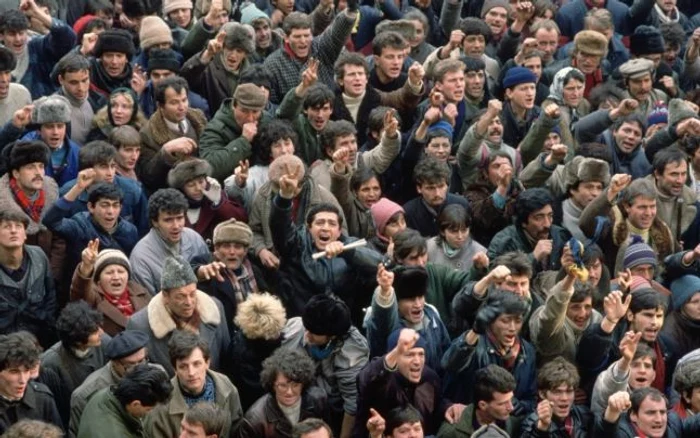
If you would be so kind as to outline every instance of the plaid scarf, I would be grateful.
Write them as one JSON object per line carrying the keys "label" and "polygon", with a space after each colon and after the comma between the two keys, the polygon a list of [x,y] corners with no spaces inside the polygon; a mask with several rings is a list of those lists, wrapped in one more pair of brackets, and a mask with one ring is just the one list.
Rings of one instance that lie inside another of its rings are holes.
{"label": "plaid scarf", "polygon": [[240,303],[246,300],[249,295],[258,291],[258,288],[250,261],[246,258],[241,265],[241,272],[238,276],[231,269],[224,269],[226,276],[230,282],[235,295],[236,302]]}
{"label": "plaid scarf", "polygon": [[110,294],[103,290],[105,299],[111,304],[117,308],[124,316],[129,317],[133,315],[134,311],[134,307],[131,301],[128,286],[120,296],[114,296]]}
{"label": "plaid scarf", "polygon": [[19,205],[28,215],[34,222],[40,222],[41,218],[41,214],[45,204],[45,192],[43,189],[39,191],[38,197],[32,201],[19,186],[15,178],[11,177],[9,180],[9,186],[13,193],[15,199]]}
{"label": "plaid scarf", "polygon": [[516,335],[514,345],[510,349],[503,354],[500,351],[500,347],[499,343],[491,331],[487,329],[487,336],[490,342],[495,346],[494,351],[502,358],[503,362],[503,367],[508,371],[512,372],[521,347],[520,340],[519,336]]}

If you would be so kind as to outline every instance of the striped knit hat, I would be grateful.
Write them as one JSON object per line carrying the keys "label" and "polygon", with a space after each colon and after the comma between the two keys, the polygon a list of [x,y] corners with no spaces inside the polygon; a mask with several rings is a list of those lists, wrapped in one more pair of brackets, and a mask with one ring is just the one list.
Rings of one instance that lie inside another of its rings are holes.
{"label": "striped knit hat", "polygon": [[644,264],[651,264],[655,269],[658,263],[656,254],[652,248],[643,241],[641,237],[637,235],[633,235],[631,243],[625,250],[623,261],[624,269],[629,269]]}

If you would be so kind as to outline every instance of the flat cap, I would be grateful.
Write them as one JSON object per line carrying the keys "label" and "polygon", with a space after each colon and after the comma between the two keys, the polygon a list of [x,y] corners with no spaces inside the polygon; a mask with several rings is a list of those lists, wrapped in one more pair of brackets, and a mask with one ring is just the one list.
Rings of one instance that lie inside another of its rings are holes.
{"label": "flat cap", "polygon": [[618,68],[623,77],[628,78],[635,79],[640,77],[648,73],[651,74],[654,70],[654,65],[653,61],[643,58],[636,58],[628,61],[623,64]]}
{"label": "flat cap", "polygon": [[106,355],[109,360],[117,360],[128,356],[145,347],[149,340],[149,336],[144,332],[136,330],[124,330],[112,338],[107,347],[106,351]]}

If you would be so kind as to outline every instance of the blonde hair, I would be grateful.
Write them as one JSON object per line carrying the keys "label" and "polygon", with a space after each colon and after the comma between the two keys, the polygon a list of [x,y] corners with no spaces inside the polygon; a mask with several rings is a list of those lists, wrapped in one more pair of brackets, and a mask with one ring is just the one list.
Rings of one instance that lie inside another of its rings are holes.
{"label": "blonde hair", "polygon": [[238,326],[246,337],[250,339],[258,339],[273,340],[279,338],[283,329],[286,324],[286,311],[280,300],[276,297],[268,293],[251,294],[247,300],[239,304],[237,312],[233,322]]}
{"label": "blonde hair", "polygon": [[133,107],[135,104],[133,97],[129,92],[125,91],[121,92],[114,93],[110,95],[109,99],[111,104],[114,104],[116,98],[121,96],[125,97],[131,106]]}

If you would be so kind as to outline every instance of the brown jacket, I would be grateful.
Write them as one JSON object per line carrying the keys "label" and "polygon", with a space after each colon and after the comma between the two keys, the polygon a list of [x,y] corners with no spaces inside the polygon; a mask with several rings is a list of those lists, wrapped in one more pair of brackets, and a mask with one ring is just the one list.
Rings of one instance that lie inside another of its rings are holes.
{"label": "brown jacket", "polygon": [[[104,291],[90,278],[85,278],[79,273],[79,264],[73,275],[70,291],[70,297],[71,301],[84,300],[93,307],[102,313],[104,317],[103,330],[112,337],[125,329],[129,318],[124,315],[113,305],[104,298]],[[142,308],[146,307],[151,298],[150,294],[141,286],[132,280],[127,285],[134,309],[134,313]]]}

